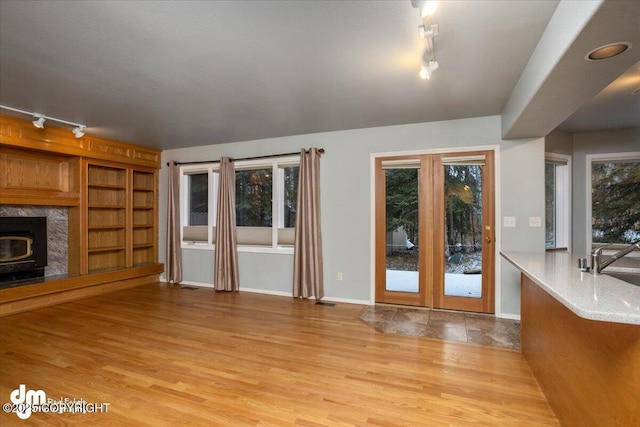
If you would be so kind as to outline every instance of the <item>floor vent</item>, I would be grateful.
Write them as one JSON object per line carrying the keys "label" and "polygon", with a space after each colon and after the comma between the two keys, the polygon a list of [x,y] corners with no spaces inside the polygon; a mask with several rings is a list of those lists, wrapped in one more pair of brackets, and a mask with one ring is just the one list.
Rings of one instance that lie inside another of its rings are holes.
{"label": "floor vent", "polygon": [[196,290],[200,289],[198,287],[188,286],[182,286],[181,289],[190,290]]}
{"label": "floor vent", "polygon": [[336,303],[322,301],[318,301],[314,304],[319,305],[332,307],[336,306]]}

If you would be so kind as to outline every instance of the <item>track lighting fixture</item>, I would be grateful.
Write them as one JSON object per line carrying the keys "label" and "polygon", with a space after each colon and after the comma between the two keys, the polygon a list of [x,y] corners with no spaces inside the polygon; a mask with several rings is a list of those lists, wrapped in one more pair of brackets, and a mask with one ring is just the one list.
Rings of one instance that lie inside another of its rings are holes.
{"label": "track lighting fixture", "polygon": [[81,138],[85,133],[86,125],[76,123],[43,115],[38,113],[33,113],[11,107],[0,105],[0,109],[4,109],[27,115],[31,116],[33,118],[32,122],[35,127],[40,129],[44,129],[44,122],[47,120],[64,124],[69,125],[74,127],[72,131],[76,138]]}
{"label": "track lighting fixture", "polygon": [[76,138],[81,138],[83,135],[84,137],[84,132],[85,126],[81,125],[72,130],[73,133]]}
{"label": "track lighting fixture", "polygon": [[436,10],[436,1],[411,1],[412,6],[419,9],[423,20],[423,25],[419,26],[419,37],[426,41],[426,48],[422,58],[423,62],[419,74],[422,79],[429,79],[434,71],[439,68],[439,64],[435,58],[434,43],[433,38],[439,35],[439,29],[437,24],[431,24],[428,17]]}
{"label": "track lighting fixture", "polygon": [[43,115],[38,114],[34,114],[33,118],[35,119],[32,122],[35,127],[40,129],[44,128],[44,123],[46,119]]}

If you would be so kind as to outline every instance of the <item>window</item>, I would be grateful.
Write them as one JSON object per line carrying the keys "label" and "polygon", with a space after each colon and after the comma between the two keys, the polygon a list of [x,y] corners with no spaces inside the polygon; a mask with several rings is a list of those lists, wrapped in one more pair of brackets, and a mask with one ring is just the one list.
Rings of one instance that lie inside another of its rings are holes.
{"label": "window", "polygon": [[295,228],[296,221],[298,185],[299,167],[296,166],[281,167],[280,175],[282,175],[282,186],[284,189],[284,199],[282,203],[283,207],[282,213],[282,217],[279,221],[284,228]]}
{"label": "window", "polygon": [[627,245],[640,239],[640,153],[624,153],[622,154],[592,155],[587,156],[588,177],[588,207],[588,236],[591,248],[602,244]]}
{"label": "window", "polygon": [[[291,253],[294,244],[299,164],[299,155],[272,159],[235,162],[236,194],[236,233],[239,251]],[[182,235],[183,247],[188,248],[213,249],[215,245],[215,232],[218,177],[218,163],[208,165],[181,165],[182,223]]]}
{"label": "window", "polygon": [[181,210],[182,232],[182,241],[190,245],[208,246],[208,242],[212,241],[215,231],[215,220],[217,200],[217,188],[218,176],[217,167],[197,165],[181,166],[181,187],[180,191],[182,206]]}
{"label": "window", "polygon": [[208,221],[208,173],[195,173],[197,174],[188,175],[188,183],[189,211],[188,225],[193,226],[207,225]]}
{"label": "window", "polygon": [[235,174],[236,182],[236,226],[272,227],[272,189],[273,185],[272,174],[272,168],[263,169],[236,170]]}
{"label": "window", "polygon": [[570,156],[563,155],[559,154],[547,153],[545,163],[545,245],[548,250],[555,249],[570,249],[570,208],[571,192],[570,187],[571,177],[570,166],[571,160]]}

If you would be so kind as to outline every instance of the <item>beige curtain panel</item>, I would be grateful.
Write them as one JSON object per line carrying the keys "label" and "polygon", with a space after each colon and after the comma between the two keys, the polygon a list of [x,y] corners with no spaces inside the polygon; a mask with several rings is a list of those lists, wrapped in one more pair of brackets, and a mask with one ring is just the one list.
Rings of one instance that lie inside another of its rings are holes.
{"label": "beige curtain panel", "polygon": [[303,149],[300,156],[300,163],[297,202],[297,210],[295,236],[293,291],[294,297],[304,298],[315,297],[318,301],[324,297],[323,282],[323,270],[322,243],[320,225],[320,203],[319,164],[320,154],[316,148],[312,148],[307,152]]}
{"label": "beige curtain panel", "polygon": [[178,283],[182,281],[181,256],[180,227],[180,197],[179,193],[180,181],[180,173],[179,168],[175,161],[170,161],[168,175],[168,197],[167,220],[167,237],[166,254],[165,273],[167,282]]}
{"label": "beige curtain panel", "polygon": [[220,161],[217,216],[217,220],[215,234],[215,286],[216,290],[225,291],[237,291],[239,288],[239,278],[238,271],[235,211],[235,176],[234,165],[228,157],[222,157]]}

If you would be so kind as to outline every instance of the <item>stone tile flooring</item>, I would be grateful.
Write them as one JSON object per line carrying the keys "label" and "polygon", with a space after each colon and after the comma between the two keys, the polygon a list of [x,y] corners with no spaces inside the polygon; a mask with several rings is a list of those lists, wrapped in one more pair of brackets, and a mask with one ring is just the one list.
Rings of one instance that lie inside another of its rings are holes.
{"label": "stone tile flooring", "polygon": [[371,306],[364,310],[360,317],[364,322],[383,332],[424,337],[514,349],[520,349],[520,321],[497,318],[491,315],[401,307],[381,305]]}

